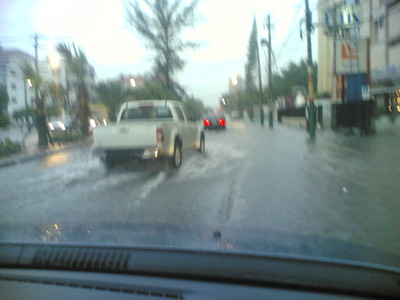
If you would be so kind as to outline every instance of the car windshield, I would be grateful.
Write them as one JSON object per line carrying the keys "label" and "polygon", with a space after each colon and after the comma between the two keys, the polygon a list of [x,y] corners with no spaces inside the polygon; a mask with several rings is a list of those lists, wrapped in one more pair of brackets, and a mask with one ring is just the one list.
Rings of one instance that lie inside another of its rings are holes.
{"label": "car windshield", "polygon": [[400,1],[336,0],[284,0],[280,1],[184,0],[22,0],[0,2],[0,241],[121,245],[218,251],[227,255],[238,252],[265,255],[281,255],[400,266],[400,164],[397,152],[400,148]]}

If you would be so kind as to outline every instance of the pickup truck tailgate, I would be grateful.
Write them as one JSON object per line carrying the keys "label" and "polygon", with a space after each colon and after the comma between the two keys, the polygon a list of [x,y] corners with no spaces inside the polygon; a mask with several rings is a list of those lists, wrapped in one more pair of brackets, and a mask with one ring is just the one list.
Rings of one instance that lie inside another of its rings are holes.
{"label": "pickup truck tailgate", "polygon": [[149,147],[157,146],[156,126],[154,123],[136,122],[130,122],[125,124],[123,123],[115,124],[105,127],[95,128],[93,132],[93,148],[114,149],[141,149]]}

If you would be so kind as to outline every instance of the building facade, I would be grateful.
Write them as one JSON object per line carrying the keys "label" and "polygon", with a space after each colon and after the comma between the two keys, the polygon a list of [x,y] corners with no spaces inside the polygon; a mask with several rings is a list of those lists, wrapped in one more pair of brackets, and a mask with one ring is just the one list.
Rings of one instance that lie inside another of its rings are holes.
{"label": "building facade", "polygon": [[[35,92],[29,81],[24,79],[22,67],[26,62],[34,66],[35,62],[34,58],[30,55],[20,50],[7,50],[0,48],[0,83],[6,86],[9,97],[8,109],[8,113],[11,117],[15,111],[18,111],[35,105]],[[68,114],[76,108],[77,98],[78,78],[69,72],[65,62],[61,59],[57,58],[56,65],[49,56],[46,59],[38,62],[39,72],[42,79],[47,86],[48,91],[46,101],[46,106],[54,105],[59,107],[59,114]],[[96,96],[95,92],[96,84],[96,76],[94,68],[88,64],[86,72],[85,80],[91,100]]]}
{"label": "building facade", "polygon": [[[333,52],[333,32],[329,30],[327,13],[332,11],[335,6],[337,7],[337,21],[339,23],[337,34],[337,38],[349,38],[368,39],[370,46],[369,51],[370,89],[374,95],[379,95],[376,91],[380,88],[392,87],[396,91],[396,86],[400,85],[400,1],[390,0],[354,0],[350,1],[328,0],[320,0],[318,3],[318,23],[319,27],[318,38],[318,92],[329,92],[333,95],[335,94],[333,90],[334,81],[333,70]],[[346,6],[351,7],[355,12],[356,25],[350,29],[345,26],[341,26],[343,20],[342,11]]]}
{"label": "building facade", "polygon": [[34,63],[34,58],[28,54],[18,50],[5,50],[0,47],[0,83],[6,87],[9,96],[8,113],[12,117],[12,113],[18,110],[23,109],[32,105],[35,99],[34,90],[29,86],[29,82],[24,79],[22,70],[22,66],[25,62],[30,63]]}

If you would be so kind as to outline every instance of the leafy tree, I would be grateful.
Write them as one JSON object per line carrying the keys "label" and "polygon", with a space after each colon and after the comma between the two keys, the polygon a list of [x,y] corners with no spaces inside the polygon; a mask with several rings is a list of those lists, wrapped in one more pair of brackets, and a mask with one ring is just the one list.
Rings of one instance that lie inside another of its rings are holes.
{"label": "leafy tree", "polygon": [[186,5],[180,0],[135,0],[127,10],[129,21],[140,35],[146,40],[146,45],[155,52],[155,71],[161,76],[163,84],[167,89],[171,90],[175,88],[173,76],[176,72],[182,70],[185,63],[180,55],[186,48],[195,48],[195,43],[188,41],[183,41],[181,36],[185,29],[194,25],[196,10],[199,0],[193,0]]}
{"label": "leafy tree", "polygon": [[56,109],[57,115],[60,115],[62,107],[66,108],[66,101],[64,100],[66,96],[66,91],[63,86],[63,85],[59,83],[49,82],[47,84],[47,89],[50,97],[52,101],[52,103]]}
{"label": "leafy tree", "polygon": [[107,82],[102,82],[98,84],[96,88],[97,96],[97,100],[106,107],[107,111],[108,117],[111,121],[116,121],[117,110],[119,109],[120,105],[124,102],[126,98],[126,94],[120,81],[111,81]]}
{"label": "leafy tree", "polygon": [[0,115],[6,114],[7,112],[8,107],[9,97],[6,86],[2,84],[0,84]]}
{"label": "leafy tree", "polygon": [[188,117],[192,119],[194,118],[196,119],[200,119],[203,115],[205,112],[205,110],[204,105],[202,101],[193,97],[186,99],[184,102],[183,100],[184,107]]}
{"label": "leafy tree", "polygon": [[[273,79],[272,94],[275,99],[280,96],[286,96],[291,94],[293,86],[301,86],[308,87],[308,75],[307,64],[306,60],[302,60],[299,64],[292,62],[288,65],[288,67],[282,70],[281,75],[277,74],[273,74]],[[317,76],[314,77],[314,87],[318,86],[317,85]],[[317,64],[314,64],[314,74],[317,74]]]}
{"label": "leafy tree", "polygon": [[182,100],[182,96],[175,89],[173,90],[167,88],[162,84],[154,80],[150,80],[145,82],[144,84],[131,90],[127,91],[127,96],[132,100],[144,100],[159,99]]}
{"label": "leafy tree", "polygon": [[25,108],[18,110],[14,111],[12,115],[15,120],[18,121],[24,119],[29,125],[28,121],[29,123],[30,118],[35,118],[35,109],[31,107],[27,107],[29,108]]}
{"label": "leafy tree", "polygon": [[256,72],[258,67],[257,64],[257,49],[258,45],[257,34],[257,29],[256,20],[254,17],[253,25],[249,40],[247,54],[247,61],[245,67],[245,84],[247,91],[251,91],[256,89],[255,77],[254,73]]}
{"label": "leafy tree", "polygon": [[80,48],[76,48],[75,44],[69,45],[60,42],[57,46],[57,50],[66,62],[67,68],[68,71],[75,75],[78,82],[77,90],[78,102],[78,116],[80,123],[81,129],[81,133],[84,137],[89,135],[89,118],[90,114],[89,103],[89,94],[85,78],[88,72],[89,68],[89,64],[85,54]]}
{"label": "leafy tree", "polygon": [[45,107],[45,102],[47,94],[46,88],[40,75],[33,67],[30,63],[24,63],[22,67],[22,71],[24,75],[24,79],[30,79],[33,86],[37,92],[37,97],[35,100],[35,123],[38,133],[39,147],[47,148],[49,140],[48,139],[50,135],[47,123],[47,119]]}
{"label": "leafy tree", "polygon": [[0,127],[8,127],[10,124],[10,119],[8,115],[5,114],[1,115],[0,113]]}

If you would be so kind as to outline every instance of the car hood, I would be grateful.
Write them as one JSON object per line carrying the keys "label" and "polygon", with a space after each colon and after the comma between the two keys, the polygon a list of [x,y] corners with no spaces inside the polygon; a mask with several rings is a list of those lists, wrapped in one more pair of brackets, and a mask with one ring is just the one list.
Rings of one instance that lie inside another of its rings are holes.
{"label": "car hood", "polygon": [[104,223],[100,225],[92,224],[25,224],[14,225],[0,225],[0,241],[23,242],[66,243],[76,244],[119,245],[125,246],[186,249],[195,250],[204,250],[272,255],[303,256],[313,258],[329,258],[372,263],[396,267],[400,267],[400,256],[381,250],[362,245],[349,241],[345,241],[285,232],[275,232],[234,228],[214,228],[205,226],[201,229],[183,228],[166,224],[143,224],[127,225]]}

